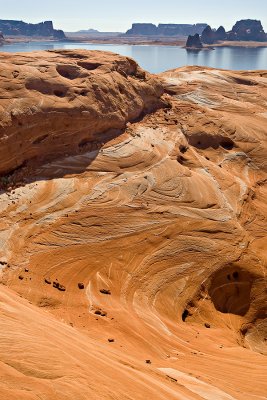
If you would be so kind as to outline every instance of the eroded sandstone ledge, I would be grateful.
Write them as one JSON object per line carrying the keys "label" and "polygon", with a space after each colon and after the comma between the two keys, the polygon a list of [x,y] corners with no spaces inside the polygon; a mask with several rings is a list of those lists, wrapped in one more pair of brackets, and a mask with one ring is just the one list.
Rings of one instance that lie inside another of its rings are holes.
{"label": "eroded sandstone ledge", "polygon": [[4,175],[23,165],[28,161],[34,159],[40,163],[64,155],[78,152],[87,145],[91,145],[95,142],[102,143],[108,135],[125,128],[127,122],[134,120],[164,105],[161,99],[163,88],[159,80],[141,69],[134,60],[107,52],[74,51],[49,51],[33,53],[15,54],[9,54],[5,53],[0,55],[1,78],[2,82],[0,92],[0,152],[1,156],[0,175]]}
{"label": "eroded sandstone ledge", "polygon": [[[132,62],[123,58],[123,81],[117,65],[111,68],[118,56],[102,54],[109,64],[99,67],[102,72],[91,78],[111,91],[99,100],[94,92],[90,103],[97,121],[102,111],[103,99],[107,99],[103,112],[105,116],[121,107],[124,114],[137,97],[140,113],[157,109],[123,128],[121,134],[105,142],[99,152],[89,144],[68,156],[62,154],[58,143],[56,158],[26,171],[26,181],[12,190],[0,192],[0,376],[0,396],[15,400],[43,399],[47,400],[122,399],[188,400],[220,398],[224,400],[263,399],[266,392],[266,276],[267,256],[266,123],[267,71],[226,71],[197,67],[188,67],[166,72],[156,78],[130,73]],[[31,106],[42,107],[39,97],[49,102],[48,113],[63,102],[65,109],[58,114],[66,116],[79,99],[78,94],[69,102],[52,94],[36,94],[36,90],[24,89],[22,93],[31,94]],[[69,128],[64,127],[64,118],[60,117],[58,126],[55,118],[44,127],[60,129],[63,145],[65,132],[70,148],[74,143],[79,149],[75,128],[80,118],[68,118]],[[71,91],[76,78],[61,77],[71,72],[61,68],[57,72],[53,61],[53,84],[69,85]],[[126,107],[116,87],[118,80],[128,88],[126,93],[135,93],[134,99],[126,97]],[[34,114],[26,114],[28,127],[39,127]],[[53,150],[52,144],[46,147],[46,139],[28,147]],[[164,98],[170,107],[156,109],[164,86]],[[28,129],[28,140],[39,138],[34,129]],[[125,125],[125,115],[113,119]],[[9,98],[10,105],[20,100]],[[1,80],[7,96],[6,81]]]}

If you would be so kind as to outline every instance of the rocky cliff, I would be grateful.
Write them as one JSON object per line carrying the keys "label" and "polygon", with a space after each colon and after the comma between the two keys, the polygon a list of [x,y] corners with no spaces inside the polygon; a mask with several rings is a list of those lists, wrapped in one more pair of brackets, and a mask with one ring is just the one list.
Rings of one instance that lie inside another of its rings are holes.
{"label": "rocky cliff", "polygon": [[248,41],[267,41],[267,34],[265,33],[261,23],[261,21],[247,19],[249,20],[241,20],[236,22],[232,29],[229,33],[229,39],[232,40],[236,40],[241,41],[239,40]]}
{"label": "rocky cliff", "polygon": [[142,35],[149,36],[153,35],[168,36],[182,36],[193,35],[197,33],[200,34],[206,26],[206,24],[197,24],[193,25],[189,24],[160,24],[157,26],[153,24],[149,23],[133,23],[131,29],[126,32],[126,35],[136,35],[134,36]]}
{"label": "rocky cliff", "polygon": [[5,40],[4,36],[2,32],[0,32],[0,45],[3,45],[5,41]]}
{"label": "rocky cliff", "polygon": [[2,31],[4,35],[17,36],[19,35],[24,36],[32,36],[49,37],[53,37],[59,39],[65,38],[65,33],[61,30],[54,30],[52,21],[47,21],[35,24],[27,23],[22,21],[10,20],[0,20],[0,31]]}
{"label": "rocky cliff", "polygon": [[0,88],[1,97],[0,102],[0,134],[1,152],[0,175],[5,175],[13,170],[17,169],[29,161],[51,159],[74,151],[78,152],[96,142],[101,143],[110,133],[124,129],[127,122],[132,121],[140,117],[143,113],[150,112],[161,105],[160,97],[163,91],[157,79],[140,69],[138,65],[131,59],[125,58],[108,53],[94,52],[50,51],[52,52],[39,52],[37,57],[31,53],[23,55],[5,54],[0,55],[1,76],[4,81],[10,81]]}
{"label": "rocky cliff", "polygon": [[236,22],[231,31],[226,32],[223,26],[221,26],[216,30],[211,29],[209,25],[204,29],[201,35],[201,41],[205,44],[213,44],[219,41],[227,40],[232,41],[267,41],[267,35],[264,31],[261,22],[256,20],[243,20]]}
{"label": "rocky cliff", "polygon": [[186,48],[191,49],[189,48],[196,49],[202,49],[203,47],[203,45],[200,39],[200,38],[199,34],[195,34],[194,36],[189,35],[186,44]]}
{"label": "rocky cliff", "polygon": [[200,67],[187,67],[152,76],[140,69],[133,60],[110,53],[70,51],[9,55],[1,53],[1,115],[0,168],[4,172],[37,155],[34,165],[25,164],[11,174],[14,181],[0,191],[0,397],[9,400],[97,400],[101,399],[132,400],[222,400],[265,399],[267,390],[266,336],[267,197],[267,71],[246,72],[217,70]]}

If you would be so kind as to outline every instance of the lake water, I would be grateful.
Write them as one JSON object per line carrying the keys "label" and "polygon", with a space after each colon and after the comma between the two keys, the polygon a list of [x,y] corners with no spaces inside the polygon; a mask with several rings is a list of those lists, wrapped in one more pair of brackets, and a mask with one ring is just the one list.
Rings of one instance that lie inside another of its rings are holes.
{"label": "lake water", "polygon": [[246,70],[267,69],[267,48],[255,48],[233,47],[232,48],[222,47],[209,51],[188,51],[180,47],[172,46],[121,45],[97,44],[58,42],[31,42],[29,43],[21,43],[9,45],[5,45],[0,48],[0,51],[9,52],[23,52],[41,50],[66,49],[82,49],[110,51],[134,58],[139,64],[143,68],[153,73],[158,73],[171,69],[189,65],[196,65],[235,70]]}

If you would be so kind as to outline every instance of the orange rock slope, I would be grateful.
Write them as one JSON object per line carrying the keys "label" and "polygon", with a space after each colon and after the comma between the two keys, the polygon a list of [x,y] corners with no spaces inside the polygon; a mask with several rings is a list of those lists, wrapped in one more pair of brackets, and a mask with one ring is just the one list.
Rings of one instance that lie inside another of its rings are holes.
{"label": "orange rock slope", "polygon": [[191,400],[266,399],[267,350],[266,295],[267,237],[266,226],[267,210],[266,199],[267,71],[237,72],[190,67],[169,71],[157,77],[142,71],[133,60],[109,53],[77,51],[60,51],[0,56],[2,79],[0,83],[1,129],[0,259],[1,284],[0,291],[0,398],[29,400],[86,399],[186,399]]}

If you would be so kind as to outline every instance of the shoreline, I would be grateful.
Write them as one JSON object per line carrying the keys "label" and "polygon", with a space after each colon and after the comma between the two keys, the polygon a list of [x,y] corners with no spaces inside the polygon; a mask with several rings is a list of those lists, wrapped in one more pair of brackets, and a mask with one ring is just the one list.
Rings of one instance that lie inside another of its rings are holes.
{"label": "shoreline", "polygon": [[204,47],[200,49],[196,48],[186,48],[186,38],[182,37],[178,38],[160,37],[159,38],[138,36],[133,37],[119,36],[108,36],[100,37],[86,35],[88,36],[78,36],[74,37],[68,36],[65,39],[61,40],[49,37],[33,37],[19,36],[15,37],[7,36],[3,45],[9,45],[23,43],[37,42],[76,43],[99,44],[122,45],[127,45],[136,46],[140,45],[155,46],[168,46],[181,47],[187,50],[213,50],[218,47],[225,47],[259,48],[267,48],[267,42],[229,41],[224,41],[208,45],[204,45]]}
{"label": "shoreline", "polygon": [[233,47],[252,48],[263,48],[267,47],[267,42],[245,41],[221,41],[223,42],[216,43],[209,45],[205,45],[208,47],[214,48],[219,47]]}

